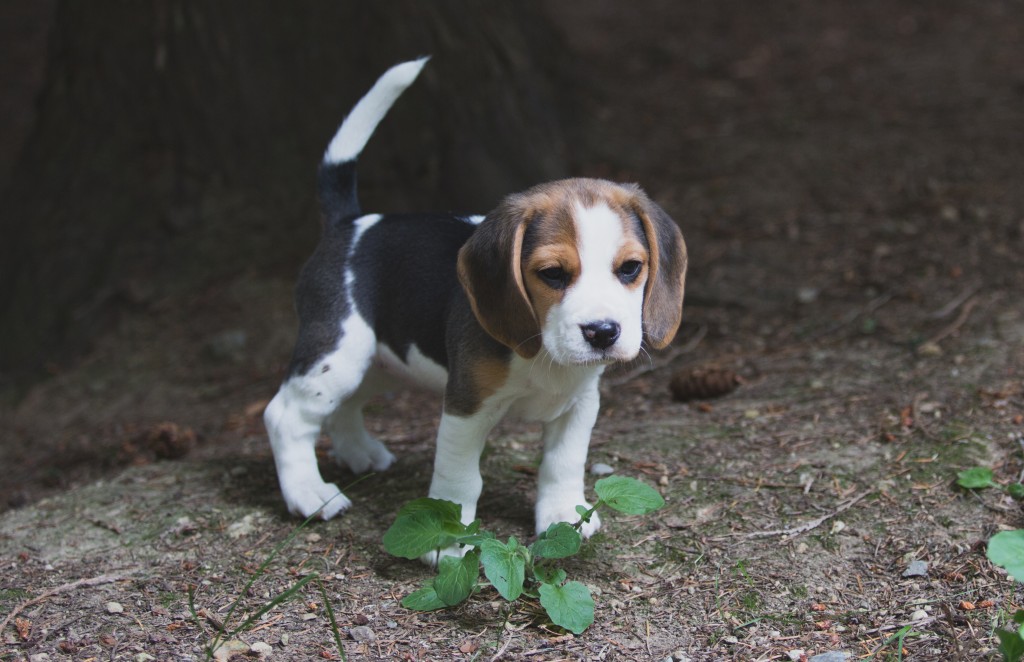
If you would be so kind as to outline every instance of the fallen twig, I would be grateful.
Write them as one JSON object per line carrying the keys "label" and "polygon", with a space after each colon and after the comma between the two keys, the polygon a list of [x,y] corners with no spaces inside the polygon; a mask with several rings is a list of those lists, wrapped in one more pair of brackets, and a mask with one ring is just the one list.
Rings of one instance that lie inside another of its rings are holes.
{"label": "fallen twig", "polygon": [[37,597],[27,600],[17,605],[6,617],[0,625],[0,632],[2,632],[13,619],[25,609],[56,595],[74,590],[84,586],[89,587],[118,581],[124,578],[122,575],[114,575],[101,575],[96,577],[81,579],[49,589],[45,591]]}
{"label": "fallen twig", "polygon": [[936,344],[950,335],[956,332],[967,320],[972,310],[977,304],[977,299],[972,297],[964,303],[962,310],[955,320],[950,324],[928,340],[925,344]]}
{"label": "fallen twig", "polygon": [[847,510],[873,492],[873,490],[869,490],[853,497],[838,507],[832,512],[793,528],[774,530],[753,532],[744,534],[738,533],[720,537],[715,539],[723,539],[732,537],[741,536],[748,538],[760,538],[776,536],[783,536],[789,538],[805,533],[816,528],[826,521],[838,515]]}
{"label": "fallen twig", "polygon": [[886,304],[893,298],[892,294],[887,293],[875,298],[862,308],[853,310],[841,319],[827,328],[813,335],[811,339],[816,340],[836,332],[863,316],[872,314]]}
{"label": "fallen twig", "polygon": [[975,283],[967,288],[956,297],[940,309],[927,316],[931,319],[942,319],[948,316],[981,289],[981,283]]}
{"label": "fallen twig", "polygon": [[644,374],[658,370],[667,366],[681,355],[691,352],[699,345],[708,332],[707,326],[701,325],[694,337],[689,340],[686,344],[673,348],[660,357],[657,362],[652,359],[650,363],[638,367],[625,373],[604,380],[605,384],[612,386],[622,385]]}
{"label": "fallen twig", "polygon": [[491,662],[496,662],[502,658],[512,641],[513,637],[513,633],[510,632],[508,637],[504,644],[491,659]]}

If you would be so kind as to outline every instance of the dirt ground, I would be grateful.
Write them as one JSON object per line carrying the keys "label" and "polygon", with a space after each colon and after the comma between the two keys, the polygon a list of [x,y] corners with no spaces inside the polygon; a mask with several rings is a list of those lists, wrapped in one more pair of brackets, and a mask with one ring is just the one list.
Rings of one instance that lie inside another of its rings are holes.
{"label": "dirt ground", "polygon": [[[413,614],[397,602],[428,576],[422,565],[388,557],[379,540],[401,504],[427,493],[438,402],[403,392],[372,403],[368,425],[400,458],[395,467],[345,490],[357,505],[342,518],[302,529],[261,575],[257,567],[297,526],[284,512],[259,415],[282,375],[294,333],[290,279],[254,273],[213,285],[199,296],[167,301],[148,316],[126,317],[76,368],[55,375],[0,415],[3,430],[0,532],[0,619],[16,615],[0,634],[0,659],[197,659],[239,598],[228,627],[313,570],[320,574],[351,659],[799,660],[834,651],[836,659],[974,660],[995,658],[995,632],[1022,603],[1022,592],[984,558],[984,542],[1000,528],[1021,526],[1020,508],[994,491],[972,494],[954,487],[956,472],[977,465],[992,467],[1001,482],[1024,475],[1024,130],[1024,8],[1019,2],[794,4],[682,3],[664,1],[637,8],[609,2],[551,4],[549,11],[564,33],[566,53],[583,63],[591,106],[576,138],[600,134],[600,159],[578,164],[578,173],[640,182],[681,224],[692,255],[683,328],[673,349],[609,376],[590,458],[658,486],[668,506],[647,517],[608,516],[604,529],[566,569],[596,593],[596,623],[580,637],[565,636],[529,600],[505,618],[492,588],[453,611]],[[495,434],[484,460],[485,492],[478,513],[498,535],[530,539],[537,429],[506,421]],[[269,645],[271,659],[334,659],[336,652],[321,593],[310,584],[294,600],[275,607],[237,639]],[[667,387],[673,373],[699,367],[732,369],[744,383],[724,398],[674,403]],[[322,458],[325,475],[343,485],[356,479]],[[198,623],[188,611],[189,586],[195,586]]]}

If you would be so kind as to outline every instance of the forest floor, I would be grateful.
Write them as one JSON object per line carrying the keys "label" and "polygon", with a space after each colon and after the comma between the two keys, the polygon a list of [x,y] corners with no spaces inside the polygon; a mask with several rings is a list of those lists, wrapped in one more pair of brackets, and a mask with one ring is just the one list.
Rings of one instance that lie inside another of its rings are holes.
{"label": "forest floor", "polygon": [[[611,2],[550,6],[591,107],[576,137],[604,156],[578,165],[580,174],[640,182],[681,224],[692,256],[683,326],[674,347],[648,363],[624,367],[606,378],[590,459],[658,486],[668,505],[647,517],[612,516],[567,571],[595,592],[596,620],[575,638],[552,626],[529,600],[505,616],[492,588],[456,609],[424,614],[403,609],[398,601],[429,576],[420,564],[387,556],[380,538],[402,504],[427,493],[439,403],[432,397],[404,392],[371,403],[367,425],[399,458],[395,466],[345,490],[356,504],[343,518],[310,524],[282,548],[263,574],[257,567],[298,525],[284,511],[260,415],[282,376],[294,332],[290,279],[253,272],[122,320],[78,366],[54,375],[0,415],[3,430],[0,532],[0,619],[13,617],[0,634],[0,659],[202,659],[205,644],[313,570],[320,574],[350,659],[581,659],[800,660],[831,651],[837,659],[962,660],[995,657],[995,632],[1024,601],[1020,588],[985,559],[985,542],[997,530],[1022,526],[1021,509],[995,489],[972,494],[955,486],[956,472],[978,465],[991,467],[1001,483],[1024,474],[1024,199],[1024,25],[1015,2],[956,4],[829,3],[794,12],[771,3],[751,13],[737,3],[664,3],[643,14]],[[536,428],[508,420],[496,430],[484,459],[485,492],[478,513],[499,536],[531,539],[533,474],[539,453]],[[333,659],[337,654],[321,593],[311,584],[234,637],[277,659]],[[674,402],[668,383],[678,371],[713,367],[738,373],[743,384],[719,399]],[[346,485],[357,479],[324,458],[327,479]]]}

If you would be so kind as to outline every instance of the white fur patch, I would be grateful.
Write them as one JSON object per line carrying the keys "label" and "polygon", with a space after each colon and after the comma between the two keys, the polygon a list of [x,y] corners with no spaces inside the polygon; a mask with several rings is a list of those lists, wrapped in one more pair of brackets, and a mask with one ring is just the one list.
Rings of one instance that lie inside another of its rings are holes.
{"label": "white fur patch", "polygon": [[[573,212],[581,270],[575,282],[569,287],[561,301],[550,308],[545,321],[543,340],[545,348],[557,363],[570,364],[596,362],[629,361],[639,353],[642,336],[643,288],[628,289],[617,277],[615,259],[626,237],[621,218],[605,204],[601,204],[587,209],[577,203]],[[602,321],[614,322],[620,326],[620,336],[614,345],[600,351],[588,344],[581,331],[580,326]]]}
{"label": "white fur patch", "polygon": [[[356,219],[353,223],[354,231],[352,239],[349,246],[348,255],[350,257],[356,252],[359,242],[365,232],[381,221],[382,215],[378,214],[369,214]],[[346,268],[345,273],[346,298],[351,302],[354,299],[352,293],[355,280],[354,272],[350,268]]]}
{"label": "white fur patch", "polygon": [[358,243],[364,233],[378,223],[382,219],[382,214],[368,214],[357,219],[353,222],[354,232],[349,253],[350,255],[355,252]]}
{"label": "white fur patch", "polygon": [[335,164],[353,160],[360,154],[379,123],[393,104],[402,93],[416,78],[429,58],[422,58],[394,66],[382,75],[368,93],[359,101],[346,118],[330,143],[324,155],[323,162],[327,164]]}

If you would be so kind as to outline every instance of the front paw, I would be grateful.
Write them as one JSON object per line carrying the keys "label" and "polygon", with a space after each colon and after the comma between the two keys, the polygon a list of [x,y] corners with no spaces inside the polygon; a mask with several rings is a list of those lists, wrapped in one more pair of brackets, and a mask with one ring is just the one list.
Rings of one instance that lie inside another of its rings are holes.
{"label": "front paw", "polygon": [[[574,525],[582,518],[576,510],[576,505],[581,505],[588,509],[592,508],[590,504],[581,499],[570,504],[566,502],[549,503],[543,502],[538,503],[536,511],[536,532],[538,536],[554,524],[560,522],[566,522]],[[595,512],[591,516],[589,522],[583,522],[579,530],[584,538],[589,538],[600,529],[601,523],[599,515]]]}
{"label": "front paw", "polygon": [[395,456],[382,444],[374,440],[375,446],[347,446],[335,447],[330,454],[338,465],[348,467],[354,474],[361,474],[371,470],[375,472],[383,471],[389,468],[395,460]]}
{"label": "front paw", "polygon": [[351,507],[351,501],[340,490],[335,484],[320,481],[314,482],[307,482],[298,486],[293,485],[287,486],[282,484],[282,490],[289,513],[307,518],[317,513],[320,518],[328,520]]}

